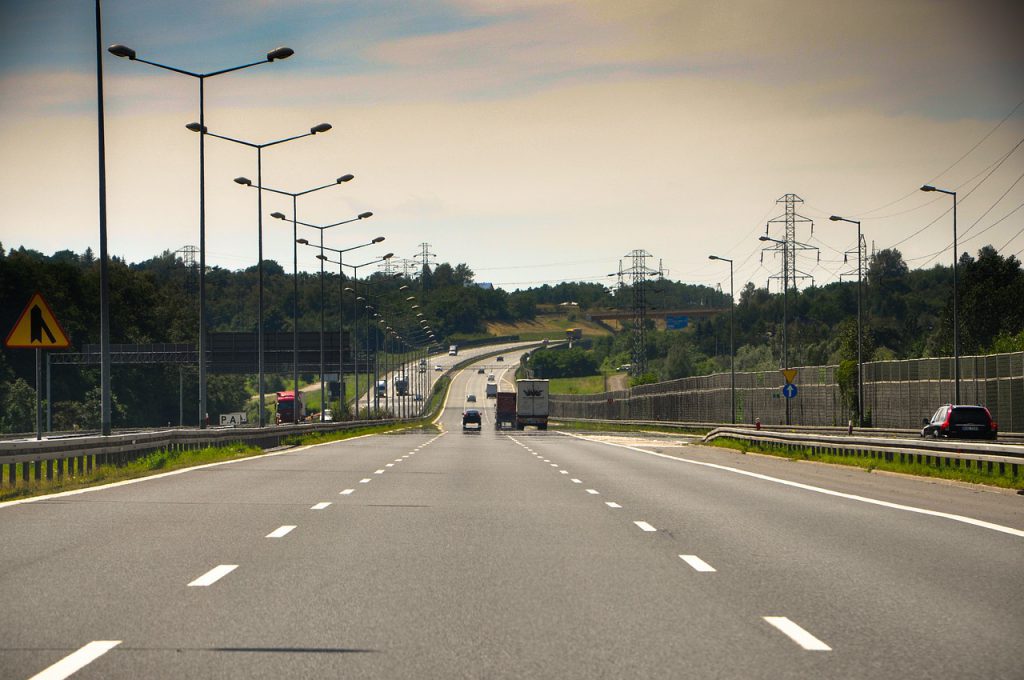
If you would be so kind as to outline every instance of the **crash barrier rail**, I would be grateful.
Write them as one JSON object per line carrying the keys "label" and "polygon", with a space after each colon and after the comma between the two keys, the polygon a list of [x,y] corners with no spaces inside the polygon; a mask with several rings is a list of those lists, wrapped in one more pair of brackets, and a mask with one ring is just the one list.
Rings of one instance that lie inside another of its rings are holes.
{"label": "crash barrier rail", "polygon": [[[760,431],[771,432],[809,433],[813,434],[858,436],[863,437],[888,437],[910,440],[921,438],[919,429],[886,428],[872,428],[790,425],[762,425]],[[672,429],[702,431],[709,431],[728,426],[721,423],[695,422],[655,420],[631,420],[584,418],[577,418],[560,416],[552,420],[565,422],[654,427],[661,429]],[[1024,444],[1024,433],[1016,432],[999,433],[996,445],[1001,451],[1007,444]]]}
{"label": "crash barrier rail", "polygon": [[286,438],[319,432],[330,432],[374,425],[400,422],[392,420],[348,421],[272,426],[262,428],[180,429],[70,438],[0,442],[0,485],[15,486],[19,483],[18,467],[21,467],[20,482],[47,480],[89,472],[101,465],[122,465],[155,451],[197,449],[218,445],[242,443],[266,449],[281,446]]}
{"label": "crash barrier rail", "polygon": [[984,474],[1005,476],[1008,472],[1013,478],[1018,478],[1024,465],[1024,445],[1003,445],[972,441],[900,440],[896,442],[879,438],[819,435],[805,433],[769,432],[733,427],[719,427],[708,433],[702,441],[709,442],[722,438],[752,442],[770,449],[780,449],[792,452],[809,450],[816,455],[845,456],[895,462],[917,464],[933,467],[955,467]]}

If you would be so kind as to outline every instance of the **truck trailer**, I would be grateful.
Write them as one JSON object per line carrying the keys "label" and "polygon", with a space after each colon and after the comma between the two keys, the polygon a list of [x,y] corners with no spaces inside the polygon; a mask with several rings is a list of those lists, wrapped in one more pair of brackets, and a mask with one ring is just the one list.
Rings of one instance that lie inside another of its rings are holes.
{"label": "truck trailer", "polygon": [[[305,416],[305,411],[300,392],[297,400],[295,391],[281,391],[276,393],[276,398],[277,406],[275,420],[276,424],[287,424],[297,422],[302,422]],[[298,417],[295,416],[297,407]]]}
{"label": "truck trailer", "polygon": [[495,417],[495,429],[500,430],[507,426],[509,428],[515,427],[516,421],[516,392],[496,392]]}
{"label": "truck trailer", "polygon": [[516,420],[515,425],[517,430],[523,430],[525,426],[532,425],[541,430],[547,430],[549,411],[549,380],[521,379],[516,381]]}

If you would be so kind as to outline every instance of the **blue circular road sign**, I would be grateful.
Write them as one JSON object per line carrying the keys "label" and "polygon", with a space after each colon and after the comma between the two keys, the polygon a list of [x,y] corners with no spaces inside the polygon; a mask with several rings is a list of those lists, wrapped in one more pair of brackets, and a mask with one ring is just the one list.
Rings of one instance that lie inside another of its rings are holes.
{"label": "blue circular road sign", "polygon": [[787,383],[782,389],[782,393],[785,398],[791,399],[797,396],[798,390],[796,385],[792,383]]}

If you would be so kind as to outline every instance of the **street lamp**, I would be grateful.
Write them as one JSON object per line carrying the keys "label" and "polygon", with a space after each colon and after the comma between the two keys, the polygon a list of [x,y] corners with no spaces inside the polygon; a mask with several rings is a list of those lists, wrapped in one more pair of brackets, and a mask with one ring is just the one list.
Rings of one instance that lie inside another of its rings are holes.
{"label": "street lamp", "polygon": [[952,196],[953,200],[953,335],[954,357],[954,403],[961,404],[960,377],[960,345],[959,340],[957,267],[958,269],[957,230],[956,192],[942,189],[929,185],[924,185],[919,190],[927,192],[937,192]]}
{"label": "street lamp", "polygon": [[730,320],[730,354],[732,423],[736,424],[735,360],[734,339],[734,329],[735,303],[733,281],[733,260],[715,255],[709,255],[709,259],[728,262],[730,270],[730,297],[731,301]]}
{"label": "street lamp", "polygon": [[[258,355],[259,427],[263,427],[265,423],[264,384],[264,340],[263,317],[264,298],[263,273],[262,191],[258,191],[258,304],[257,351]],[[308,132],[260,144],[209,132],[202,124],[193,122],[185,126],[191,131],[200,133],[202,137],[207,135],[252,148],[257,149],[257,187],[262,183],[262,149],[329,131],[332,126],[327,123],[320,123],[310,128]],[[237,177],[234,181],[240,185],[251,186],[253,182],[245,177]]]}
{"label": "street lamp", "polygon": [[199,272],[199,353],[199,396],[200,428],[206,428],[207,400],[206,377],[206,308],[205,285],[205,121],[204,88],[205,79],[262,64],[286,59],[295,53],[290,47],[279,47],[267,53],[265,59],[247,64],[206,73],[197,73],[139,58],[135,50],[124,45],[116,44],[108,47],[108,52],[116,56],[195,78],[199,81],[200,144],[199,149],[200,211],[199,248],[200,253]]}
{"label": "street lamp", "polygon": [[864,428],[863,364],[862,351],[862,278],[861,221],[849,219],[833,215],[828,218],[832,221],[839,221],[851,223],[857,225],[858,286],[857,291],[857,361],[858,427]]}
{"label": "street lamp", "polygon": [[[783,301],[783,320],[782,333],[783,355],[783,368],[788,370],[788,334],[787,329],[788,287],[788,250],[786,241],[776,239],[766,236],[760,236],[759,240],[763,242],[771,242],[783,246],[782,250],[783,254],[783,288],[784,292]],[[786,398],[785,403],[786,426],[790,424],[790,399]]]}
{"label": "street lamp", "polygon": [[[365,212],[354,218],[323,227],[302,222],[296,222],[320,230],[320,253],[316,256],[320,263],[321,268],[320,277],[321,286],[320,307],[321,326],[320,345],[321,406],[323,409],[324,399],[324,382],[323,377],[325,370],[324,343],[325,324],[324,313],[325,303],[324,280],[324,263],[331,261],[323,254],[325,250],[338,254],[339,263],[339,380],[343,369],[343,324],[341,303],[343,295],[343,272],[341,262],[343,253],[376,244],[386,240],[383,236],[376,237],[369,242],[343,249],[330,248],[323,245],[323,231],[328,228],[370,217],[373,213]],[[295,243],[314,247],[318,247],[303,239],[297,239]],[[272,216],[282,219],[287,219],[280,213],[273,213]]]}
{"label": "street lamp", "polygon": [[[294,219],[297,214],[297,198],[311,193],[350,181],[355,177],[351,174],[347,174],[337,178],[334,182],[298,192],[289,192],[260,185],[247,185],[260,190],[292,197],[293,210],[293,320],[293,379],[295,392],[297,395],[299,390],[298,369],[298,297],[297,247],[295,243],[297,236],[297,227]],[[295,423],[297,424],[299,419],[298,409],[293,409]],[[275,217],[281,213],[272,213],[271,217]]]}

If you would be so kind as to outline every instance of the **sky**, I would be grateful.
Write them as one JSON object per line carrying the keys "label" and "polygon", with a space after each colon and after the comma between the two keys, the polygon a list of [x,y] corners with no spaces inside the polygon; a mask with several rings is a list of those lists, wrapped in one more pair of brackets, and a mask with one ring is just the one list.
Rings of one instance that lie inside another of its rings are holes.
{"label": "sky", "polygon": [[[918,190],[926,182],[958,193],[957,222],[961,253],[992,245],[1005,255],[1024,256],[1024,2],[935,0],[646,1],[322,0],[105,0],[102,45],[128,44],[140,58],[203,74],[261,60],[275,46],[290,46],[294,57],[205,79],[205,122],[210,132],[261,144],[300,134],[325,121],[333,130],[262,150],[263,186],[299,193],[351,172],[356,179],[298,199],[298,220],[325,226],[371,210],[374,217],[325,231],[325,246],[345,249],[385,235],[385,242],[344,256],[356,265],[388,253],[411,261],[427,243],[437,262],[467,263],[479,280],[512,290],[572,279],[610,284],[634,249],[652,254],[646,265],[680,281],[729,288],[728,265],[707,260],[710,254],[734,259],[737,291],[748,280],[763,288],[782,265],[757,237],[782,238],[783,195],[798,195],[797,212],[812,221],[798,223],[800,286],[856,277],[856,226],[827,219],[832,213],[861,221],[867,249],[898,248],[913,269],[952,263],[952,197]],[[0,2],[0,199],[0,243],[44,251],[99,249],[94,3],[81,0],[37,0],[30,3]],[[184,127],[198,118],[198,80],[103,53],[109,251],[133,263],[199,243],[198,136]],[[257,179],[255,149],[207,137],[206,156],[207,265],[236,270],[258,262],[258,192],[232,182],[239,175]],[[264,194],[263,255],[292,271],[292,228],[268,214],[292,214],[291,198]],[[316,249],[300,248],[299,269],[317,270]],[[299,236],[315,242],[318,232],[302,226]]]}

